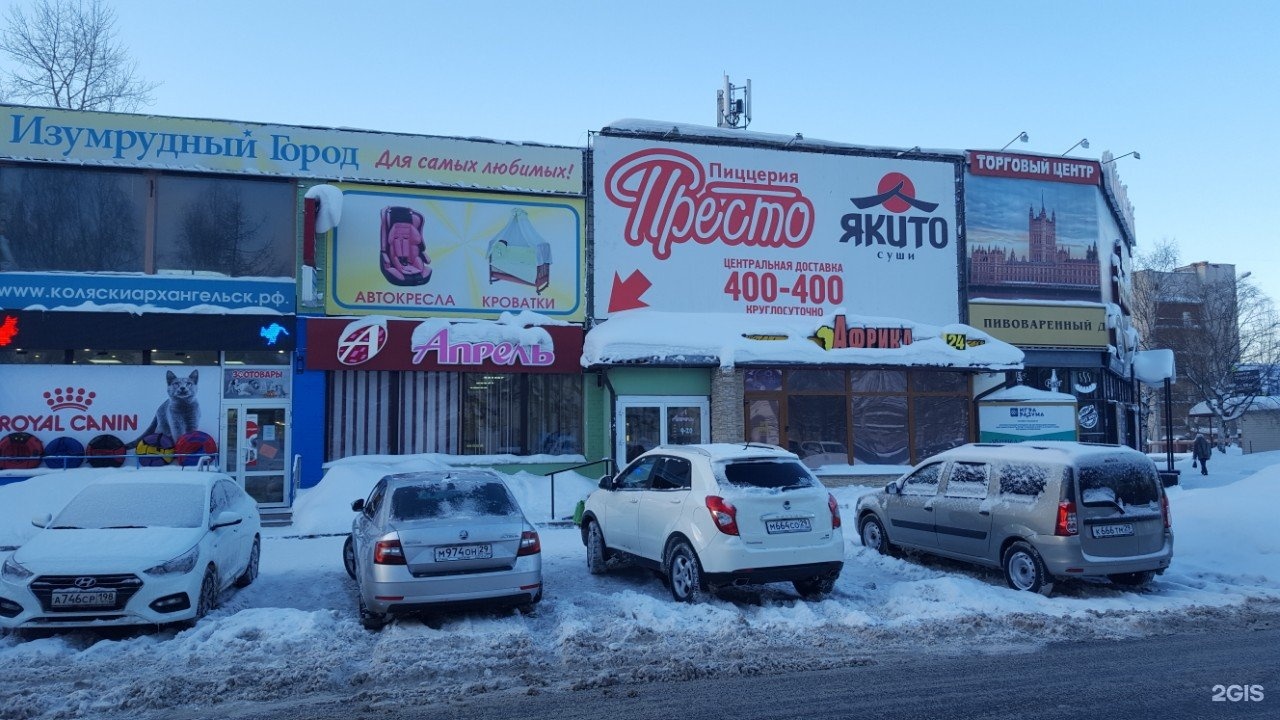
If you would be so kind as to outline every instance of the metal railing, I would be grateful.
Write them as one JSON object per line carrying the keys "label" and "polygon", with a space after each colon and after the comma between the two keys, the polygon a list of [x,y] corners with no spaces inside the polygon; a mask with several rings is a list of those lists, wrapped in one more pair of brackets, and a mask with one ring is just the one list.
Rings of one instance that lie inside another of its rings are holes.
{"label": "metal railing", "polygon": [[616,464],[612,457],[608,457],[560,469],[543,475],[550,478],[550,490],[551,494],[550,511],[551,520],[556,520],[555,505],[555,477],[558,473],[573,471],[583,468],[605,463],[610,474],[616,474]]}

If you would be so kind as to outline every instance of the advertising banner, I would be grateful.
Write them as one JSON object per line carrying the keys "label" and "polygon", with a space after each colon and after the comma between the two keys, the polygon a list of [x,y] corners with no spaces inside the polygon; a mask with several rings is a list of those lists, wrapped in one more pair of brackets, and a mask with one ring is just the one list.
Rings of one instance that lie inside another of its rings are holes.
{"label": "advertising banner", "polygon": [[582,149],[476,140],[225,121],[10,106],[0,106],[0,156],[20,160],[28,159],[94,165],[390,183],[573,194],[583,193]]}
{"label": "advertising banner", "polygon": [[[42,448],[43,462],[50,467],[79,466],[87,454],[97,466],[163,465],[214,452],[221,445],[219,422],[221,388],[218,367],[164,366],[6,365],[4,382],[0,384],[0,442],[10,443],[4,455],[14,457],[13,447]],[[69,465],[51,464],[50,457],[56,458]],[[24,461],[7,460],[10,465]]]}
{"label": "advertising banner", "polygon": [[59,350],[70,348],[113,349],[148,349],[162,351],[292,351],[295,347],[295,317],[274,315],[153,313],[45,311],[0,311],[0,348]]}
{"label": "advertising banner", "polygon": [[1077,441],[1076,408],[1075,403],[1031,404],[984,402],[979,404],[980,442],[1015,442],[1060,440]]}
{"label": "advertising banner", "polygon": [[383,317],[368,317],[355,320],[334,318],[307,318],[308,350],[305,367],[309,370],[369,370],[534,373],[580,373],[584,333],[578,325],[551,325],[529,326],[488,321],[400,320]]}
{"label": "advertising banner", "polygon": [[35,309],[118,310],[120,305],[128,305],[132,311],[154,310],[179,312],[209,308],[227,311],[290,314],[295,313],[295,286],[292,281],[248,279],[198,278],[119,273],[35,273],[10,271],[4,273],[0,288],[0,309]]}
{"label": "advertising banner", "polygon": [[582,320],[585,316],[583,295],[585,247],[584,200],[559,199],[340,185],[343,195],[341,220],[328,241],[329,276],[326,309],[333,315],[374,314],[486,317],[526,310],[564,320]]}
{"label": "advertising banner", "polygon": [[969,151],[968,156],[969,172],[973,175],[1014,178],[1089,185],[1101,184],[1102,173],[1099,161],[1061,157],[1050,157],[986,151]]}
{"label": "advertising banner", "polygon": [[285,399],[289,398],[290,374],[286,367],[228,367],[223,369],[223,398],[229,400],[260,399]]}
{"label": "advertising banner", "polygon": [[959,321],[956,167],[951,163],[855,156],[722,145],[715,146],[598,136],[594,146],[594,315],[601,319],[615,312],[643,307],[676,312],[728,312],[748,314],[822,316],[839,307],[860,315],[899,317],[940,325]]}
{"label": "advertising banner", "polygon": [[[1030,299],[1101,302],[1104,272],[1109,272],[1109,262],[1099,256],[1098,187],[1065,183],[969,175],[966,179],[965,198],[969,299]],[[1111,238],[1101,246],[1109,256]]]}
{"label": "advertising banner", "polygon": [[1105,349],[1108,344],[1105,310],[1102,306],[1043,305],[970,302],[969,307],[970,325],[1011,344],[1022,346],[1089,348]]}

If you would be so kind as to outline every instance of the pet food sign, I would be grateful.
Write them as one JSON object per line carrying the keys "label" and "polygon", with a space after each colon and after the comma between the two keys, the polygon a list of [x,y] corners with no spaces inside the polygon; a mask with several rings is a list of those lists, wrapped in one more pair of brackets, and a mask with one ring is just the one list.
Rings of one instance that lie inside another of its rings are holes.
{"label": "pet food sign", "polygon": [[287,399],[290,380],[289,372],[281,367],[264,367],[262,368],[224,368],[223,373],[223,398],[229,400],[258,399]]}
{"label": "pet food sign", "polygon": [[[0,442],[13,441],[15,434],[23,436],[23,448],[59,447],[67,455],[95,454],[91,449],[111,448],[121,458],[150,450],[171,452],[180,439],[202,431],[207,437],[201,447],[219,443],[219,414],[220,392],[217,367],[166,366],[125,366],[7,365],[4,383],[0,383]],[[13,450],[3,454],[13,457]]]}
{"label": "pet food sign", "polygon": [[526,310],[562,320],[582,320],[585,246],[584,200],[508,196],[440,191],[416,191],[340,184],[344,197],[339,225],[319,242],[327,246],[326,311],[333,315],[359,315],[440,316],[490,318]]}

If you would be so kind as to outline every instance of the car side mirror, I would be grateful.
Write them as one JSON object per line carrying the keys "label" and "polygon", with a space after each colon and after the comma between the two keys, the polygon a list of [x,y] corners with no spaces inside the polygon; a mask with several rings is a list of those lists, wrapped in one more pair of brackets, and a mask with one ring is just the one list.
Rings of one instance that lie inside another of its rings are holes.
{"label": "car side mirror", "polygon": [[351,510],[358,512],[363,510],[365,506],[365,499],[361,498],[354,501],[351,505]]}
{"label": "car side mirror", "polygon": [[885,487],[885,492],[889,494],[900,494],[901,489],[897,482],[895,481],[888,483]]}
{"label": "car side mirror", "polygon": [[43,529],[48,527],[52,521],[52,515],[48,513],[40,515],[36,515],[32,517],[31,521],[34,526]]}
{"label": "car side mirror", "polygon": [[240,514],[232,511],[222,511],[217,516],[211,525],[211,529],[215,530],[224,527],[239,525],[244,521],[244,517]]}
{"label": "car side mirror", "polygon": [[613,490],[613,476],[605,475],[599,480],[598,487],[603,490]]}

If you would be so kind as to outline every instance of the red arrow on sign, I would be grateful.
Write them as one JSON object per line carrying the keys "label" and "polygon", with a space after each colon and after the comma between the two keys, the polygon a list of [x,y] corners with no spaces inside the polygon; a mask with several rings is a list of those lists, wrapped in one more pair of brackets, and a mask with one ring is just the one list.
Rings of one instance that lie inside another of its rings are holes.
{"label": "red arrow on sign", "polygon": [[636,269],[625,281],[615,272],[608,310],[610,313],[625,310],[648,307],[648,303],[641,300],[641,296],[653,285],[640,271]]}

